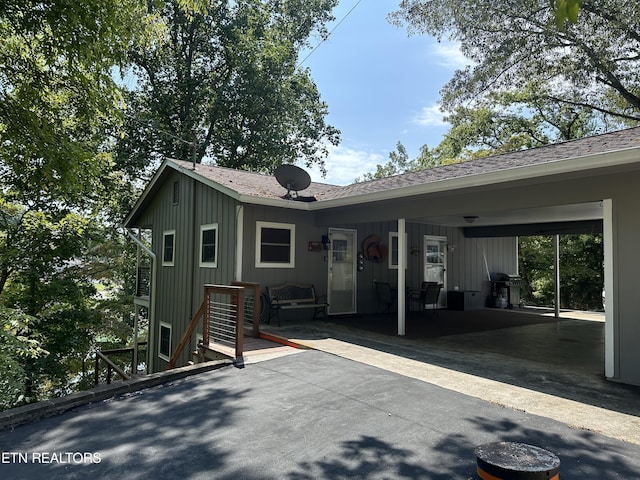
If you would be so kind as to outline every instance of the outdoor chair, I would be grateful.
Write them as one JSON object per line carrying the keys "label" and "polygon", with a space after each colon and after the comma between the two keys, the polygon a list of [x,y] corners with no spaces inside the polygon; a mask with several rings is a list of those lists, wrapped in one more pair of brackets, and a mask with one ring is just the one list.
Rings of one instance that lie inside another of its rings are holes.
{"label": "outdoor chair", "polygon": [[413,303],[418,303],[420,306],[420,310],[424,309],[424,302],[423,302],[426,291],[428,285],[437,285],[437,282],[431,282],[423,281],[419,290],[414,290],[416,289],[409,290],[407,297],[407,305],[408,311],[412,311]]}
{"label": "outdoor chair", "polygon": [[423,282],[419,292],[413,292],[409,294],[409,308],[410,312],[414,302],[416,302],[420,305],[420,309],[426,311],[428,305],[432,305],[434,313],[437,317],[437,309],[438,301],[442,287],[442,285],[435,282]]}
{"label": "outdoor chair", "polygon": [[384,308],[383,313],[391,313],[391,309],[395,299],[394,297],[393,290],[388,282],[374,282],[377,297],[378,305],[382,305]]}

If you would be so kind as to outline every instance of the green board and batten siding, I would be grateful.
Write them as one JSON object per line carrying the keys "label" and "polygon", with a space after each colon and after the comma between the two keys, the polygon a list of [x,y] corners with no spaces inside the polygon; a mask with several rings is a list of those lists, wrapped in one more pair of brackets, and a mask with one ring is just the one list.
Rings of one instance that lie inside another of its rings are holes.
{"label": "green board and batten siding", "polygon": [[[491,273],[501,272],[508,273],[517,273],[517,241],[516,237],[498,238],[466,238],[462,228],[456,227],[406,222],[407,240],[407,253],[406,286],[412,289],[419,288],[423,280],[424,236],[434,236],[445,237],[452,248],[447,249],[447,289],[457,286],[462,290],[470,290],[481,291],[484,299],[490,299],[490,285],[487,274],[487,267]],[[394,288],[398,281],[398,268],[390,268],[388,259],[380,263],[375,263],[365,260],[363,271],[357,273],[358,291],[357,311],[362,314],[374,313],[379,310],[375,292],[374,281],[390,283]],[[331,225],[338,228],[352,229],[357,231],[358,251],[362,249],[362,241],[370,235],[377,235],[390,249],[389,233],[397,231],[397,220],[356,224]],[[326,263],[324,273],[326,277]]]}
{"label": "green board and batten siding", "polygon": [[[154,331],[149,334],[155,345],[155,357],[151,366],[154,372],[164,369],[167,362],[156,355],[160,322],[172,326],[171,351],[175,348],[194,313],[202,301],[204,284],[228,284],[235,279],[237,242],[243,243],[241,280],[259,283],[264,287],[287,282],[313,283],[319,295],[327,294],[327,250],[310,251],[308,243],[321,241],[331,227],[354,229],[357,233],[358,251],[365,237],[372,234],[378,235],[386,245],[389,241],[389,232],[397,232],[396,220],[353,224],[316,225],[317,215],[311,212],[245,204],[242,208],[242,239],[236,234],[238,202],[226,195],[175,171],[169,171],[160,183],[137,223],[152,228],[153,249],[158,257]],[[448,253],[448,286],[459,285],[461,289],[484,290],[487,294],[486,268],[479,252],[484,252],[492,272],[499,271],[514,272],[517,266],[496,264],[516,256],[504,254],[508,251],[515,253],[515,239],[466,239],[460,228],[420,224],[408,222],[406,226],[409,250],[414,252],[408,259],[407,286],[415,288],[422,280],[423,236],[430,235],[446,237],[450,245],[456,245],[455,251]],[[256,268],[256,222],[269,222],[295,225],[295,268]],[[365,262],[365,271],[357,273],[358,293],[358,312],[363,314],[376,312],[376,302],[373,280],[388,281],[394,285],[397,281],[397,269],[389,269],[387,261],[379,264]],[[200,267],[200,227],[208,224],[218,224],[217,267]],[[173,266],[162,266],[163,233],[175,229],[175,257]],[[195,345],[188,345],[177,364],[186,364]],[[174,204],[174,182],[179,182],[179,201]]]}
{"label": "green board and batten siding", "polygon": [[[244,249],[242,278],[246,281],[258,282],[264,287],[287,282],[306,283],[315,284],[318,294],[325,294],[327,282],[327,251],[309,251],[309,242],[321,242],[322,236],[327,234],[327,229],[315,225],[313,213],[279,208],[245,205],[244,210]],[[255,249],[256,241],[256,226],[258,221],[295,225],[295,268],[264,268],[256,267]]]}
{"label": "green board and batten siding", "polygon": [[[138,223],[152,228],[153,250],[158,259],[155,299],[155,331],[150,333],[149,338],[154,340],[156,356],[151,360],[151,372],[165,369],[166,362],[156,355],[160,321],[171,325],[171,352],[176,347],[194,313],[203,299],[204,284],[228,284],[233,280],[235,260],[236,228],[235,214],[236,202],[231,198],[177,172],[170,172],[163,181]],[[218,223],[218,268],[200,267],[200,226]],[[163,233],[175,229],[174,266],[162,266]],[[177,364],[186,364],[194,344],[184,350]],[[179,200],[174,204],[174,184],[179,181]]]}

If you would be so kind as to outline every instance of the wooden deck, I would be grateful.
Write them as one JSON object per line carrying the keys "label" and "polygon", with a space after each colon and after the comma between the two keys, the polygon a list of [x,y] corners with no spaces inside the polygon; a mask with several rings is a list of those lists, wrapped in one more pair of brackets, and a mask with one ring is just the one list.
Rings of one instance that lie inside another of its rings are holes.
{"label": "wooden deck", "polygon": [[[253,363],[292,354],[298,353],[304,350],[292,346],[279,343],[262,338],[256,338],[245,335],[243,353],[244,364]],[[206,353],[205,354],[206,358],[229,358],[235,360],[235,349],[230,346],[218,343],[212,343],[207,347],[205,347]]]}

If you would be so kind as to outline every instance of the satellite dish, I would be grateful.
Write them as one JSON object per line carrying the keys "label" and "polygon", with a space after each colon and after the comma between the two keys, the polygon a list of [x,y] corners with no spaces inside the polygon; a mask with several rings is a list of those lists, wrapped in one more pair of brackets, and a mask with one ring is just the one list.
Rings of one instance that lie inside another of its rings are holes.
{"label": "satellite dish", "polygon": [[297,192],[305,189],[311,184],[311,179],[308,173],[301,168],[291,164],[282,164],[275,169],[275,176],[279,184],[283,187],[287,189],[287,195],[283,198],[291,198],[291,191],[295,191],[297,197]]}

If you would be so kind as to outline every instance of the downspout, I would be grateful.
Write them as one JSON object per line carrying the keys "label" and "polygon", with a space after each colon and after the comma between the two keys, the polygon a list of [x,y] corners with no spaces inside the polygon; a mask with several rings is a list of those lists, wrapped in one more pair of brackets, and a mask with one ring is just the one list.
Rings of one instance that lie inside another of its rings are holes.
{"label": "downspout", "polygon": [[[191,232],[191,248],[193,253],[190,256],[190,265],[189,306],[189,318],[192,318],[198,307],[194,307],[195,291],[196,260],[201,254],[199,250],[198,240],[198,236],[196,233],[196,220],[197,214],[196,210],[197,192],[197,183],[195,179],[193,179],[192,186],[193,191],[192,194],[192,212],[191,221],[192,225]],[[201,302],[196,299],[195,301],[198,306]]]}
{"label": "downspout", "polygon": [[[154,252],[150,249],[128,229],[123,227],[126,234],[143,250],[151,257],[151,286],[149,294],[149,327],[147,347],[147,372],[150,373],[151,361],[154,357],[155,353],[155,339],[154,335],[155,329],[152,328],[155,317],[155,296],[157,269],[157,258]],[[137,344],[133,346],[136,350],[136,358],[137,356]],[[137,338],[137,330],[135,333]]]}

